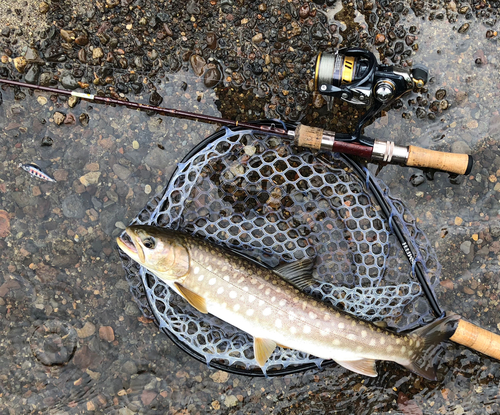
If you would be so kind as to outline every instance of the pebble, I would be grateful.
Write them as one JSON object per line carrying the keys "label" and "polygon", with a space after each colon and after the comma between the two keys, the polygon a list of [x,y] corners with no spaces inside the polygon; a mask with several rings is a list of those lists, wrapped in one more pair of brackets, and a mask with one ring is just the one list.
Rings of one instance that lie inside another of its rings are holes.
{"label": "pebble", "polygon": [[42,106],[47,104],[47,98],[44,96],[40,96],[38,98],[37,96],[37,101],[41,106],[42,104]]}
{"label": "pebble", "polygon": [[68,73],[66,73],[61,79],[61,83],[64,88],[68,89],[73,90],[79,87],[79,85],[77,81],[74,77],[74,76]]}
{"label": "pebble", "polygon": [[226,383],[229,378],[229,373],[219,370],[210,375],[210,378],[216,383]]}
{"label": "pebble", "polygon": [[101,172],[90,172],[80,177],[79,179],[82,184],[87,187],[90,185],[98,183]]}
{"label": "pebble", "polygon": [[52,138],[48,136],[44,136],[42,139],[41,144],[41,146],[46,147],[52,146],[54,141],[53,140]]}
{"label": "pebble", "polygon": [[457,226],[461,226],[463,222],[463,219],[457,216],[456,218],[455,216],[454,223]]}
{"label": "pebble", "polygon": [[472,243],[470,242],[472,241],[464,241],[460,246],[461,251],[465,254],[468,255],[470,252]]}
{"label": "pebble", "polygon": [[138,148],[139,150],[139,142],[135,140],[134,140],[132,144],[133,149],[137,150]]}
{"label": "pebble", "polygon": [[78,102],[79,98],[74,96],[70,96],[68,100],[68,105],[70,108],[74,108]]}
{"label": "pebble", "polygon": [[93,49],[92,54],[92,58],[95,59],[99,59],[103,57],[104,55],[103,50],[99,47],[97,47]]}
{"label": "pebble", "polygon": [[39,12],[42,14],[44,14],[48,12],[49,8],[49,4],[46,4],[48,3],[42,1],[39,5]]}
{"label": "pebble", "polygon": [[13,59],[15,68],[21,73],[24,73],[27,62],[25,58],[21,56]]}
{"label": "pebble", "polygon": [[221,80],[223,76],[218,66],[214,64],[210,64],[208,65],[207,66],[207,70],[205,71],[204,78],[204,85],[208,88],[212,88],[216,86]]}
{"label": "pebble", "polygon": [[113,172],[122,180],[126,180],[131,174],[131,171],[127,168],[119,164],[114,164],[112,168],[113,168]]}
{"label": "pebble", "polygon": [[82,339],[87,338],[91,336],[95,333],[96,329],[95,325],[88,321],[87,321],[84,326],[80,329],[76,329],[76,330],[78,337]]}
{"label": "pebble", "polygon": [[136,364],[132,361],[128,361],[123,364],[122,369],[123,372],[129,375],[133,375],[137,373],[137,368]]}
{"label": "pebble", "polygon": [[115,339],[114,331],[112,327],[110,326],[101,326],[99,329],[99,337],[104,340],[109,342],[113,342]]}
{"label": "pebble", "polygon": [[190,63],[192,68],[195,75],[200,76],[202,75],[205,69],[206,63],[205,59],[202,56],[194,54],[190,56]]}
{"label": "pebble", "polygon": [[239,403],[238,398],[234,395],[229,395],[225,397],[224,405],[227,407],[231,407],[235,406]]}
{"label": "pebble", "polygon": [[149,184],[147,185],[146,185],[144,190],[145,194],[150,194],[152,190],[151,186]]}
{"label": "pebble", "polygon": [[66,115],[60,112],[55,112],[53,116],[54,121],[57,125],[61,125],[64,121],[66,117]]}
{"label": "pebble", "polygon": [[0,210],[0,238],[4,238],[8,236],[10,233],[10,223],[9,214],[4,210]]}
{"label": "pebble", "polygon": [[252,37],[252,42],[255,44],[261,44],[259,43],[263,42],[263,35],[262,33],[258,33]]}
{"label": "pebble", "polygon": [[62,211],[64,216],[68,218],[75,218],[80,219],[85,216],[85,208],[81,196],[75,194],[71,194],[64,199],[62,203]]}

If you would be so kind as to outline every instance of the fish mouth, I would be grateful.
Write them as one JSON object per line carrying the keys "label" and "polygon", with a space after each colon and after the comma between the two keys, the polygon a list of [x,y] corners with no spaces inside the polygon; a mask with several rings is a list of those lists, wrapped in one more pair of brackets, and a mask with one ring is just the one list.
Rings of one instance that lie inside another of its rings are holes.
{"label": "fish mouth", "polygon": [[135,243],[135,236],[131,230],[127,228],[124,233],[120,236],[115,239],[120,249],[132,258],[138,262],[144,263],[145,258],[142,250],[139,244]]}

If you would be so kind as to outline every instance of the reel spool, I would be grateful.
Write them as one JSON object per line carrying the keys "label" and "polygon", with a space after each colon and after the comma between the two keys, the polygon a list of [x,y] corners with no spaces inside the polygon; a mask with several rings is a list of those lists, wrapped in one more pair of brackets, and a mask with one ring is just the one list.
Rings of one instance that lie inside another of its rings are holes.
{"label": "reel spool", "polygon": [[[416,226],[416,221],[401,202],[389,196],[387,189],[381,190],[377,179],[366,175],[366,171],[346,157],[329,152],[314,154],[309,150],[296,147],[291,140],[255,130],[222,128],[197,146],[183,159],[162,193],[154,197],[131,223],[171,228],[185,231],[237,251],[270,268],[307,257],[315,258],[314,276],[318,282],[308,294],[366,320],[383,321],[396,330],[411,329],[433,319],[433,308],[422,288],[411,276],[416,263],[420,263],[426,273],[431,292],[439,281],[440,265],[427,239]],[[213,316],[199,313],[165,284],[120,251],[123,265],[135,300],[146,317],[154,319],[160,328],[178,346],[195,358],[215,368],[243,375],[268,376],[282,375],[329,364],[313,356],[294,350],[277,348],[262,371],[253,357],[253,339],[246,333]],[[415,258],[411,265],[393,230],[403,233]],[[269,120],[260,124],[293,130],[295,125]],[[384,207],[379,206],[377,198],[384,197]],[[383,212],[392,218],[390,224]]]}

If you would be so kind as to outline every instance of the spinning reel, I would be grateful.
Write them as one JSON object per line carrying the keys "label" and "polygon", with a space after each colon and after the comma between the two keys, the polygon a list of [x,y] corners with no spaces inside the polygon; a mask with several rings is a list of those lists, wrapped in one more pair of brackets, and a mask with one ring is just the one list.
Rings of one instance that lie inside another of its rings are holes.
{"label": "spinning reel", "polygon": [[345,48],[339,50],[334,54],[320,53],[316,61],[315,78],[315,89],[327,98],[328,105],[330,110],[333,103],[333,98],[338,98],[353,105],[361,107],[367,107],[367,112],[359,122],[351,141],[359,141],[361,130],[368,120],[406,93],[411,91],[414,87],[421,88],[425,85],[428,79],[428,70],[422,65],[416,65],[409,69],[398,67],[378,64],[374,54],[366,50],[358,48]]}

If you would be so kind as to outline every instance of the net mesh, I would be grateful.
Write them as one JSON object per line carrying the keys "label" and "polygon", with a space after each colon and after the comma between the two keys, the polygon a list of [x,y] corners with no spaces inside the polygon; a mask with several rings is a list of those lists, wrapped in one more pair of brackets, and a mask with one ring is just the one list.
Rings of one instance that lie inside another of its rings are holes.
{"label": "net mesh", "polygon": [[[308,150],[299,149],[283,138],[248,130],[235,131],[225,128],[206,140],[206,144],[179,166],[164,191],[149,202],[132,223],[179,229],[243,253],[269,267],[310,257],[315,258],[315,285],[309,289],[309,294],[366,320],[383,321],[390,327],[400,330],[413,328],[432,318],[432,312],[419,284],[412,278],[412,267],[391,229],[391,222],[384,218],[369,189],[351,169],[348,161],[340,155],[330,153],[314,154]],[[199,313],[155,276],[120,252],[133,296],[145,315],[156,320],[159,326],[209,362],[214,360],[230,367],[252,370],[258,367],[253,354],[253,339],[247,334],[215,317]],[[410,240],[432,288],[438,284],[440,265],[425,235],[417,228],[415,219],[401,201],[391,197],[383,183],[378,182],[392,210],[391,221],[397,221]],[[321,359],[294,350],[277,348],[262,370],[267,371],[311,363],[321,364]]]}

